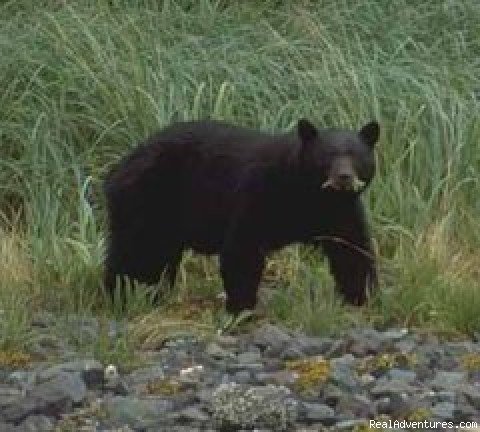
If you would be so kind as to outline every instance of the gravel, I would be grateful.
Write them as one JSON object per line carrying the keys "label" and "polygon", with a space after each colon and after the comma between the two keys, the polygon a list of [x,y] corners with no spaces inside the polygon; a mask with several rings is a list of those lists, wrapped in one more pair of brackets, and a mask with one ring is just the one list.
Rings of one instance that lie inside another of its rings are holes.
{"label": "gravel", "polygon": [[[264,324],[247,333],[236,336],[212,336],[207,341],[193,336],[182,340],[171,339],[163,348],[150,353],[150,363],[127,373],[113,365],[102,364],[98,359],[82,356],[70,348],[66,342],[56,337],[51,337],[50,358],[55,354],[58,362],[40,362],[14,368],[0,365],[0,431],[80,431],[89,432],[240,430],[284,431],[353,430],[368,424],[369,419],[422,419],[434,421],[480,421],[480,361],[467,369],[462,358],[480,353],[479,339],[441,343],[434,337],[424,337],[403,329],[356,329],[335,338],[317,338],[290,331],[272,324]],[[93,338],[98,325],[94,319],[76,321],[82,333]],[[55,322],[46,314],[34,322],[45,333]],[[112,338],[121,332],[121,326],[110,323]],[[49,350],[45,343],[41,348],[42,354]],[[62,346],[66,352],[58,354]]]}

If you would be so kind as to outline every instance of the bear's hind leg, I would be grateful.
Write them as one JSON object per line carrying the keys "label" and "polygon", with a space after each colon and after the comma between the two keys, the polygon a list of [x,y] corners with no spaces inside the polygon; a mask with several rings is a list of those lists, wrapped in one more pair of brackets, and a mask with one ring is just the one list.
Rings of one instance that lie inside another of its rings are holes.
{"label": "bear's hind leg", "polygon": [[142,283],[148,285],[155,285],[160,281],[163,273],[166,269],[166,264],[159,263],[152,254],[139,252],[133,256],[131,253],[125,253],[109,252],[106,262],[105,271],[105,287],[113,301],[118,290],[122,304],[126,303],[127,289],[133,289],[134,282]]}
{"label": "bear's hind leg", "polygon": [[[134,281],[148,285],[158,284],[164,278],[173,287],[182,254],[181,248],[176,245],[170,246],[173,242],[166,244],[159,235],[153,235],[138,229],[134,231],[131,226],[131,231],[126,235],[120,236],[113,232],[109,243],[105,265],[105,288],[113,299],[118,286],[122,301],[125,302],[127,289],[132,288]],[[158,300],[158,293],[154,295],[154,300]]]}

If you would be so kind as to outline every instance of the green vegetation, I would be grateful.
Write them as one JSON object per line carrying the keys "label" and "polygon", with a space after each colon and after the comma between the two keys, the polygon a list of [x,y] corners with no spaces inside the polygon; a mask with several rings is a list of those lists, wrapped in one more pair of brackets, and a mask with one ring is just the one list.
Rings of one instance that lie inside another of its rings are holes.
{"label": "green vegetation", "polygon": [[[292,247],[272,257],[263,288],[266,315],[314,333],[327,332],[359,321],[424,327],[470,334],[480,330],[480,150],[480,32],[480,3],[474,1],[402,0],[394,2],[375,0],[284,1],[96,0],[0,1],[0,330],[0,347],[25,347],[30,343],[29,320],[34,311],[46,308],[57,313],[115,313],[100,291],[105,235],[101,181],[108,167],[149,133],[175,119],[193,119],[209,116],[269,130],[289,129],[303,115],[322,125],[356,127],[375,117],[383,126],[378,152],[379,172],[367,196],[381,269],[382,290],[364,311],[351,311],[332,293],[330,276],[322,260],[304,248]],[[222,290],[215,259],[187,255],[178,279],[177,297],[215,294]],[[152,309],[136,300],[129,317]]]}

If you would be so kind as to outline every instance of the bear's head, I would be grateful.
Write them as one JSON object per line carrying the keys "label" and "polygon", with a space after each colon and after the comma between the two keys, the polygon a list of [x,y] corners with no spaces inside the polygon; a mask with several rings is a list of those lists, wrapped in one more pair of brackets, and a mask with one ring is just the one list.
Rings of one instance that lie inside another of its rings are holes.
{"label": "bear's head", "polygon": [[298,121],[297,132],[301,142],[300,158],[302,167],[302,172],[310,174],[309,179],[314,182],[314,186],[324,190],[328,190],[358,194],[364,191],[374,176],[375,168],[374,146],[379,137],[379,126],[377,122],[373,121],[362,127],[359,131],[339,130],[319,130],[307,120],[303,119]]}

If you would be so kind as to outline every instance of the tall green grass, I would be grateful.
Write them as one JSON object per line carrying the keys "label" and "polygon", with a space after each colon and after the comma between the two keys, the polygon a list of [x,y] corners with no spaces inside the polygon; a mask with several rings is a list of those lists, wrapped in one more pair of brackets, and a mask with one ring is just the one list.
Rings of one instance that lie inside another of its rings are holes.
{"label": "tall green grass", "polygon": [[[480,66],[479,3],[473,1],[401,0],[396,2],[340,0],[271,2],[179,1],[16,1],[0,2],[0,208],[5,217],[1,240],[5,257],[15,253],[30,277],[21,280],[22,290],[10,283],[11,271],[0,273],[2,299],[25,293],[31,308],[48,308],[58,312],[107,309],[100,288],[105,235],[101,181],[108,167],[148,134],[175,119],[218,118],[267,130],[282,130],[292,127],[301,115],[322,125],[356,128],[373,117],[381,123],[382,134],[378,149],[379,172],[366,198],[381,266],[382,290],[362,314],[343,307],[331,291],[331,281],[322,261],[295,247],[275,256],[272,262],[277,277],[266,284],[268,314],[313,332],[329,331],[359,318],[378,322],[439,327],[470,333],[480,330],[479,248],[480,244]],[[181,295],[221,289],[214,261],[188,255],[177,284]],[[23,248],[5,249],[14,237]],[[8,300],[0,308],[10,308]]]}

